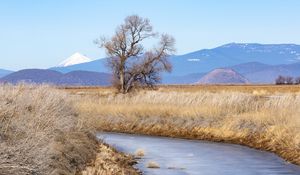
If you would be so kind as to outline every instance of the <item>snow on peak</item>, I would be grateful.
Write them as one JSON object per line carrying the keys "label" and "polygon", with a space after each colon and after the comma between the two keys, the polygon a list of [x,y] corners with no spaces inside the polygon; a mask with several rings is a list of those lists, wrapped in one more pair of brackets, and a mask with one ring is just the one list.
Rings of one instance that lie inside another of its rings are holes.
{"label": "snow on peak", "polygon": [[58,66],[61,67],[65,67],[77,64],[84,63],[92,61],[91,59],[77,52],[78,53],[75,53],[71,56],[65,60],[61,62]]}
{"label": "snow on peak", "polygon": [[192,58],[187,60],[191,62],[192,61],[197,62],[201,60],[199,59],[194,59]]}

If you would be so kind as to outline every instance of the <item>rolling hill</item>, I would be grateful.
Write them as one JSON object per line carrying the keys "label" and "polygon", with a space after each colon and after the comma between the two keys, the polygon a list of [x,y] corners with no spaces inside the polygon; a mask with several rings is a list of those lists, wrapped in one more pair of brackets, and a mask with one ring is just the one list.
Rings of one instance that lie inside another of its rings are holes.
{"label": "rolling hill", "polygon": [[68,73],[67,73],[62,76],[57,83],[58,84],[65,85],[80,86],[84,85],[85,86],[95,86],[99,85],[106,86],[111,84],[111,75],[107,73],[94,72],[86,71],[73,71]]}
{"label": "rolling hill", "polygon": [[25,69],[10,74],[0,79],[1,82],[6,82],[14,84],[22,82],[32,83],[36,83],[39,84],[44,83],[58,85],[62,85],[83,86],[105,86],[110,85],[110,83],[111,75],[106,73],[93,72],[85,71],[74,71],[64,74],[60,72],[52,70],[38,69]]}
{"label": "rolling hill", "polygon": [[1,81],[8,82],[14,84],[21,82],[36,83],[53,83],[57,81],[63,74],[59,72],[51,70],[37,69],[24,69],[10,74],[2,78],[1,77]]}

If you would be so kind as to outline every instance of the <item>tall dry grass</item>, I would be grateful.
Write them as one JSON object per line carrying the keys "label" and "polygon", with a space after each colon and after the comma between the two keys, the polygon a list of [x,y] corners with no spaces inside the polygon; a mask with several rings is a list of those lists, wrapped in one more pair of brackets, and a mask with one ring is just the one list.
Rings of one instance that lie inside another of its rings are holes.
{"label": "tall dry grass", "polygon": [[0,90],[0,174],[75,174],[78,170],[83,169],[85,165],[95,157],[97,148],[97,143],[93,136],[89,133],[87,128],[83,128],[76,113],[68,94],[55,89],[46,85],[38,86],[21,84],[16,86],[10,85],[1,85]]}
{"label": "tall dry grass", "polygon": [[286,159],[296,164],[300,165],[300,93],[280,93],[266,94],[261,92],[257,93],[251,93],[228,91],[221,91],[215,92],[203,91],[187,92],[174,90],[170,91],[164,90],[162,91],[141,91],[127,95],[111,93],[106,90],[101,93],[101,91],[84,93],[82,90],[78,95],[81,99],[75,106],[82,113],[87,114],[93,122],[95,126],[102,130],[111,131],[155,135],[195,139],[201,139],[234,143],[241,144],[256,148],[274,152]]}
{"label": "tall dry grass", "polygon": [[[27,174],[45,175],[43,174],[60,175],[70,175],[81,174],[87,165],[93,166],[98,155],[104,155],[112,148],[100,149],[105,145],[95,139],[94,133],[94,129],[86,119],[86,115],[79,115],[78,111],[74,107],[74,98],[66,93],[47,85],[36,85],[20,84],[15,86],[11,85],[0,85],[0,175],[6,175],[13,174],[18,175]],[[132,163],[131,159],[123,156],[122,163],[118,162],[122,159],[108,162],[110,159],[106,158],[107,162],[98,162],[98,169],[102,171],[104,167],[106,174],[119,174],[120,171],[135,171],[132,167],[128,167],[126,163]],[[115,156],[120,153],[114,152]]]}

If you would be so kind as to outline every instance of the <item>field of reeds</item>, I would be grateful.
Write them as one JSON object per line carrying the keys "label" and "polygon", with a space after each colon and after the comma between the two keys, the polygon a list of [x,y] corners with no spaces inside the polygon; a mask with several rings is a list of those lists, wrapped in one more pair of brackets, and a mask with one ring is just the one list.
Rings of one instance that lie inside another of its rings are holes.
{"label": "field of reeds", "polygon": [[128,94],[118,94],[109,88],[66,88],[68,92],[78,99],[74,106],[80,111],[78,112],[87,115],[97,129],[107,131],[132,133],[173,137],[192,139],[197,139],[240,144],[259,149],[273,152],[293,163],[300,165],[300,86],[265,86],[165,86],[159,87],[155,90],[141,90]]}
{"label": "field of reeds", "polygon": [[30,174],[39,175],[73,175],[82,174],[86,175],[105,174],[109,175],[116,174],[137,174],[135,170],[131,166],[134,162],[132,157],[119,153],[95,138],[94,129],[87,119],[85,119],[86,115],[80,115],[75,107],[75,99],[67,93],[50,86],[44,85],[31,85],[21,84],[16,86],[10,85],[0,85],[0,175],[26,175]]}

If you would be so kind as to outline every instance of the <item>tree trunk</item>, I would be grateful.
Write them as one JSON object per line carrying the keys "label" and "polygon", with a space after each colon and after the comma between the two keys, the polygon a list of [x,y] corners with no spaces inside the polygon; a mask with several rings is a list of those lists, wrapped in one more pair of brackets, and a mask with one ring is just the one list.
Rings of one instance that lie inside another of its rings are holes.
{"label": "tree trunk", "polygon": [[125,87],[125,93],[128,93],[131,88],[132,88],[132,84],[135,77],[135,75],[133,75],[128,81],[124,87]]}
{"label": "tree trunk", "polygon": [[120,72],[120,89],[121,93],[125,93],[125,81],[124,72],[124,68],[122,65]]}

